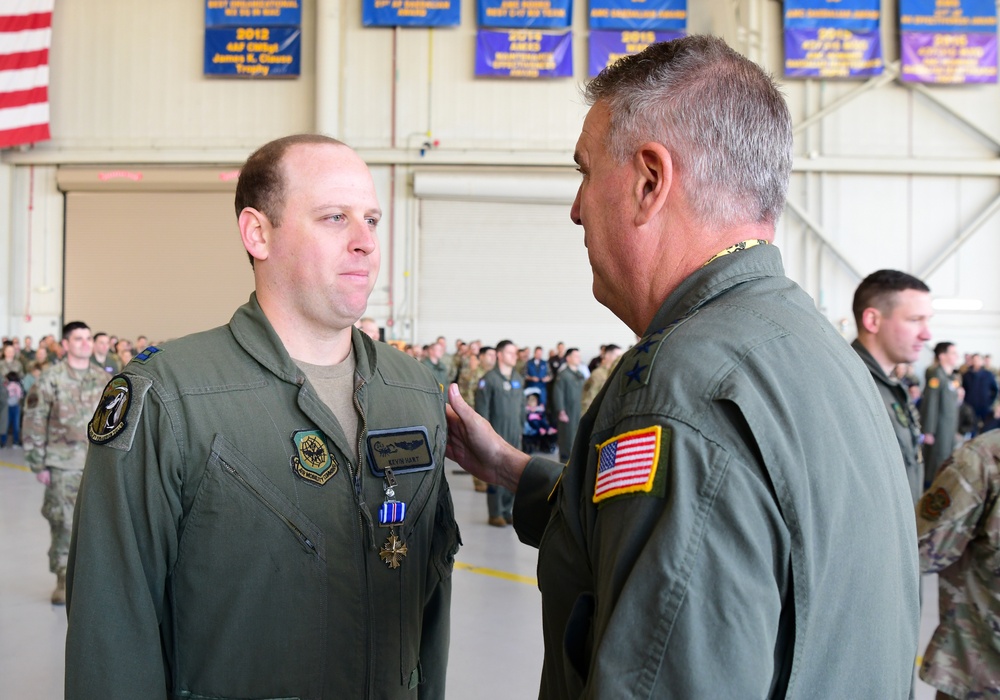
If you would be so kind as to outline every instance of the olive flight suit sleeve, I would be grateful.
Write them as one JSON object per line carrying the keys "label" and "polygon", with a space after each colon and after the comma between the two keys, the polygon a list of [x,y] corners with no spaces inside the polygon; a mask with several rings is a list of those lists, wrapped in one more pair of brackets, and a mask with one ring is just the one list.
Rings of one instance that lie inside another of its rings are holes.
{"label": "olive flight suit sleeve", "polygon": [[[656,416],[631,416],[614,429],[620,435],[658,425],[662,431],[652,492],[628,493],[593,504],[583,527],[592,529],[590,549],[596,590],[592,601],[577,600],[568,627],[591,628],[587,638],[599,640],[594,648],[577,650],[577,665],[586,698],[767,698],[788,671],[775,666],[783,645],[789,643],[790,620],[781,615],[790,596],[790,537],[759,465],[745,462],[693,427]],[[592,501],[594,487],[583,489],[583,500]]]}
{"label": "olive flight suit sleeve", "polygon": [[[141,390],[134,395],[128,421],[135,421],[133,437],[128,429],[106,445],[91,445],[75,512],[67,581],[67,614],[69,619],[66,647],[65,696],[68,700],[97,698],[129,700],[165,698],[170,682],[170,669],[165,667],[164,647],[170,644],[171,630],[160,628],[164,613],[166,583],[178,553],[178,537],[182,508],[182,456],[168,413],[151,390],[143,399]],[[132,377],[134,389],[138,378]]]}
{"label": "olive flight suit sleeve", "polygon": [[550,498],[563,470],[563,464],[541,457],[532,457],[521,476],[517,489],[513,508],[514,526],[519,538],[523,543],[533,547],[538,547],[551,514],[552,502]]}
{"label": "olive flight suit sleeve", "polygon": [[940,403],[943,397],[947,396],[947,391],[941,384],[936,372],[929,370],[926,375],[926,382],[923,397],[920,402],[920,420],[923,433],[935,435],[938,433],[938,422],[941,414]]}
{"label": "olive flight suit sleeve", "polygon": [[489,422],[491,422],[492,392],[491,383],[485,374],[479,381],[475,393],[475,411]]}
{"label": "olive flight suit sleeve", "polygon": [[427,572],[428,579],[426,589],[430,592],[424,604],[424,615],[421,639],[420,665],[423,677],[418,688],[420,699],[434,700],[445,697],[446,677],[450,638],[450,612],[454,559],[461,542],[448,482],[442,469],[436,509],[434,532],[431,547],[430,565]]}

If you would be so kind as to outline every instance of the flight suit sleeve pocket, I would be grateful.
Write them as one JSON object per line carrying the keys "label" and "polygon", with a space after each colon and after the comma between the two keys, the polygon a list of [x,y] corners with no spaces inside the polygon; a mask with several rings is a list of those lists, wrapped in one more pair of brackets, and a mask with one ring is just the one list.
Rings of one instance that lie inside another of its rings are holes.
{"label": "flight suit sleeve pocket", "polygon": [[595,598],[592,593],[583,593],[578,596],[573,606],[566,624],[563,642],[565,656],[569,665],[577,674],[584,684],[589,674],[591,651],[593,644],[593,635],[592,628],[596,605]]}

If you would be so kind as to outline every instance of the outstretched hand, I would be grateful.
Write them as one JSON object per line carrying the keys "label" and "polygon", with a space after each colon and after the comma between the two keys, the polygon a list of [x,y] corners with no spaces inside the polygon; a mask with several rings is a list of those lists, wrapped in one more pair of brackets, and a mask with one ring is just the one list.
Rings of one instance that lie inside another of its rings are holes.
{"label": "outstretched hand", "polygon": [[462,398],[455,383],[449,386],[449,405],[445,406],[448,428],[447,457],[457,462],[468,472],[488,483],[504,486],[512,491],[516,491],[520,477],[528,461],[528,456],[510,445],[497,434],[486,419],[476,413]]}

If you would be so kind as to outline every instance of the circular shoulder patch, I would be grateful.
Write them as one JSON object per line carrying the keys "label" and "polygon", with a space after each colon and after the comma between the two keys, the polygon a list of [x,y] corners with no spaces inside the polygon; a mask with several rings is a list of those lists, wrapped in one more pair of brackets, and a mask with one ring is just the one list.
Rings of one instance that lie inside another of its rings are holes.
{"label": "circular shoulder patch", "polygon": [[107,384],[94,415],[88,426],[88,435],[91,442],[97,444],[103,444],[108,442],[118,435],[127,425],[126,420],[131,398],[132,387],[128,378],[123,375],[117,375]]}

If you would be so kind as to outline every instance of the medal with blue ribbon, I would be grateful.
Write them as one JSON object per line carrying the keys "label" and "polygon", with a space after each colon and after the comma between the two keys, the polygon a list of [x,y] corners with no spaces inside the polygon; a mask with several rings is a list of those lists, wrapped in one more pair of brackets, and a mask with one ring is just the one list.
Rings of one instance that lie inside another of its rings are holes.
{"label": "medal with blue ribbon", "polygon": [[390,533],[380,551],[380,557],[390,568],[395,569],[400,567],[402,558],[407,555],[408,548],[401,538],[397,536],[395,528],[405,521],[407,506],[406,502],[395,500],[395,488],[398,484],[391,469],[387,467],[385,471],[385,483],[384,490],[386,498],[379,510],[378,517],[380,527],[386,527],[390,529]]}

